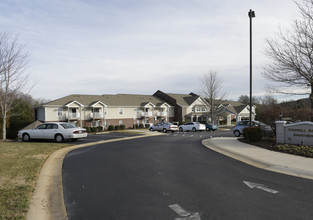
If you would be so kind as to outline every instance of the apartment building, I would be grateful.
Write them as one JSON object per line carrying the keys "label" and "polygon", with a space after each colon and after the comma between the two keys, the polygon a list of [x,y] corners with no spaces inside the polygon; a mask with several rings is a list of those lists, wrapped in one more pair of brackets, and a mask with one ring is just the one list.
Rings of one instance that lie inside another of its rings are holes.
{"label": "apartment building", "polygon": [[[183,94],[165,93],[159,90],[152,95],[117,94],[115,95],[88,95],[72,94],[44,104],[36,109],[36,119],[43,122],[66,121],[81,127],[93,127],[102,126],[107,129],[109,125],[124,125],[128,128],[132,128],[135,124],[154,124],[161,121],[170,122],[197,121],[211,121],[209,115],[210,107],[207,101],[199,95],[193,93],[187,94]],[[239,114],[234,109],[230,103],[226,107],[221,103],[219,113],[228,117],[233,117],[240,118]]]}

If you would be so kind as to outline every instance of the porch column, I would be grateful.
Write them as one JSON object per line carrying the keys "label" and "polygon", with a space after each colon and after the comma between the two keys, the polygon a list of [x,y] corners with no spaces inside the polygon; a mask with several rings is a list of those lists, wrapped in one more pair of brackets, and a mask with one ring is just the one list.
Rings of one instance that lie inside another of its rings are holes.
{"label": "porch column", "polygon": [[241,120],[241,116],[237,115],[236,116],[236,122],[242,121]]}
{"label": "porch column", "polygon": [[227,125],[231,125],[231,115],[228,115],[227,118]]}
{"label": "porch column", "polygon": [[82,125],[82,108],[80,106],[80,127],[84,127]]}
{"label": "porch column", "polygon": [[146,122],[146,116],[147,112],[145,111],[147,110],[144,106],[144,121],[143,125],[145,126]]}

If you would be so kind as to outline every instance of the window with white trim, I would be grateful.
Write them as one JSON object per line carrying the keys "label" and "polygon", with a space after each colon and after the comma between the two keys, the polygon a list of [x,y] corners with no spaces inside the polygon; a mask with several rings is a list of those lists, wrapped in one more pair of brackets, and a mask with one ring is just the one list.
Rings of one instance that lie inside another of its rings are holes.
{"label": "window with white trim", "polygon": [[62,109],[61,107],[57,109],[57,113],[58,117],[62,117],[63,115],[63,107]]}

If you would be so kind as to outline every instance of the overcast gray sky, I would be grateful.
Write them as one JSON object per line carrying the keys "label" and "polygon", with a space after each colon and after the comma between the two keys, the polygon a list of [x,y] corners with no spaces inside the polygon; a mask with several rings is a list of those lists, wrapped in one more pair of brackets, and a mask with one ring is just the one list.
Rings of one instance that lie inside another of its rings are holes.
{"label": "overcast gray sky", "polygon": [[30,53],[29,71],[38,82],[30,93],[35,98],[56,99],[71,94],[114,94],[118,93],[141,94],[152,94],[158,90],[171,93],[186,93],[199,91],[199,78],[210,70],[216,71],[223,80],[224,89],[228,99],[238,100],[239,95],[249,95],[249,9],[254,9],[256,16],[253,20],[253,95],[264,95],[267,82],[260,74],[260,68],[267,60],[263,52],[265,45],[265,39],[273,37],[278,28],[288,28],[299,13],[293,0],[154,0],[2,0],[0,6],[0,30],[19,36],[19,42],[25,44]]}

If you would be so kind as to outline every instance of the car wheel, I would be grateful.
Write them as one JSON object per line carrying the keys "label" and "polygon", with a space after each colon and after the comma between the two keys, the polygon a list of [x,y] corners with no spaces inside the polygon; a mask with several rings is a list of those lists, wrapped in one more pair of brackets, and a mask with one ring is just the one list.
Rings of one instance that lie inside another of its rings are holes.
{"label": "car wheel", "polygon": [[183,128],[180,127],[179,130],[181,132],[183,132]]}
{"label": "car wheel", "polygon": [[30,138],[29,134],[23,134],[22,139],[25,143],[26,142],[30,141]]}
{"label": "car wheel", "polygon": [[236,137],[240,137],[240,133],[237,129],[236,131],[235,129],[234,134]]}
{"label": "car wheel", "polygon": [[163,130],[163,133],[167,133],[167,129],[165,127]]}
{"label": "car wheel", "polygon": [[61,134],[57,134],[55,137],[55,141],[58,143],[60,143],[64,141],[64,139],[62,135]]}
{"label": "car wheel", "polygon": [[195,132],[196,130],[195,126],[194,128],[193,126],[192,131]]}
{"label": "car wheel", "polygon": [[152,128],[149,129],[151,132],[154,131]]}

